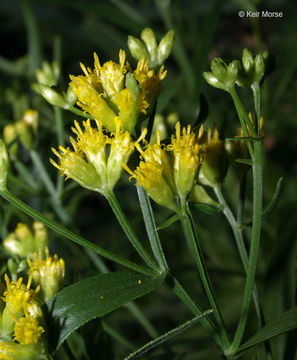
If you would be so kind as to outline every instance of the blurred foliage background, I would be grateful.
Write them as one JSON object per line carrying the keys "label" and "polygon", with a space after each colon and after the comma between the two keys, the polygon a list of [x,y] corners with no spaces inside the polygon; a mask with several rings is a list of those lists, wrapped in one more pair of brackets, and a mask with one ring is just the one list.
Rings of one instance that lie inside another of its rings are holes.
{"label": "blurred foliage background", "polygon": [[[35,149],[51,179],[55,182],[59,176],[48,160],[51,155],[50,147],[58,145],[54,108],[33,91],[31,85],[36,82],[35,71],[44,60],[60,62],[62,78],[59,86],[65,90],[69,81],[69,74],[80,74],[79,61],[92,67],[94,50],[99,55],[100,61],[117,60],[120,47],[128,52],[126,43],[128,34],[138,37],[144,27],[152,27],[159,38],[172,27],[176,32],[176,41],[173,53],[166,63],[167,74],[156,111],[165,117],[173,113],[184,123],[194,124],[202,108],[200,104],[200,94],[204,93],[209,109],[206,127],[216,124],[222,138],[235,136],[238,123],[231,99],[223,92],[208,86],[202,78],[202,72],[208,70],[210,59],[219,56],[227,62],[241,57],[243,48],[247,47],[254,52],[266,50],[275,56],[275,70],[265,81],[262,90],[265,140],[264,205],[271,200],[279,176],[285,177],[279,203],[275,211],[263,224],[261,248],[257,281],[265,305],[267,320],[295,305],[296,285],[297,224],[296,217],[297,204],[296,177],[297,172],[296,145],[297,36],[296,32],[297,6],[293,1],[277,0],[268,1],[144,0],[133,1],[115,0],[90,1],[86,0],[12,0],[0,2],[1,55],[0,60],[0,127],[19,120],[29,107],[39,111],[39,128],[35,143]],[[20,148],[16,159],[12,162],[9,180],[9,189],[36,209],[113,252],[130,259],[135,256],[104,198],[80,188],[70,181],[66,183],[61,201],[57,204],[47,191],[39,172],[25,148]],[[232,237],[231,231],[222,214],[208,215],[194,210],[199,232],[216,293],[229,329],[234,329],[239,314],[244,280],[242,267]],[[121,359],[130,351],[106,329],[106,323],[115,328],[137,347],[149,340],[149,336],[128,310],[124,308],[105,317],[105,326],[98,319],[85,326],[69,340],[79,359]],[[177,223],[160,233],[170,266],[175,274],[208,309],[207,303],[180,228]],[[200,326],[195,327],[170,341],[167,348],[160,347],[147,358],[153,359],[220,359],[213,344]],[[137,302],[160,333],[190,318],[190,314],[171,292],[163,287],[157,292]],[[51,248],[65,258],[68,284],[103,270],[101,260],[70,242],[51,233]],[[140,213],[135,189],[125,176],[116,189],[121,204],[144,243],[148,245]],[[31,220],[1,199],[0,218],[0,234],[3,239],[21,221],[30,224]],[[236,210],[239,182],[235,172],[231,168],[222,188]],[[294,359],[296,342],[284,337],[278,337],[272,344],[278,348],[279,359]],[[283,18],[239,18],[239,10],[256,10],[283,11]],[[67,144],[75,115],[62,111]],[[157,221],[159,225],[171,215],[167,210],[154,206]],[[249,93],[240,89],[240,94],[248,108],[252,109],[252,99]],[[63,349],[55,355],[57,359],[65,359]],[[110,270],[119,269],[114,264],[106,262]],[[250,220],[248,201],[245,221]],[[247,198],[251,198],[251,190],[248,186]],[[253,323],[247,333],[254,331]],[[6,255],[2,250],[3,262]]]}

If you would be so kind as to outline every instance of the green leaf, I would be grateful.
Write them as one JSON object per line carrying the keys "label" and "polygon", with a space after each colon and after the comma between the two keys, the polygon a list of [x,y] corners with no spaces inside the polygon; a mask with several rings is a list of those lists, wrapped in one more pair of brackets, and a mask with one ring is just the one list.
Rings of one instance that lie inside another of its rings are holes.
{"label": "green leaf", "polygon": [[160,225],[159,225],[157,229],[160,230],[162,230],[168,227],[172,224],[178,220],[180,220],[181,216],[177,214],[176,214],[172,216],[163,223]]}
{"label": "green leaf", "polygon": [[262,220],[263,220],[273,212],[276,207],[278,203],[282,186],[283,178],[282,176],[278,181],[276,187],[272,200],[263,212],[262,216]]}
{"label": "green leaf", "polygon": [[250,137],[236,137],[232,138],[227,138],[224,140],[231,141],[241,141],[239,140],[248,141],[260,141],[260,138]]}
{"label": "green leaf", "polygon": [[204,203],[192,203],[192,205],[200,211],[210,215],[216,214],[222,211],[224,207],[223,205],[219,204],[216,206]]}
{"label": "green leaf", "polygon": [[48,329],[51,335],[50,340],[50,348],[51,352],[55,351],[71,333],[92,319],[99,318],[133,300],[145,295],[150,292],[158,288],[164,280],[165,276],[151,277],[128,272],[112,272],[114,273],[101,274],[85,279],[65,288],[45,304],[46,309]]}
{"label": "green leaf", "polygon": [[279,335],[283,333],[291,330],[297,328],[297,306],[288,311],[284,312],[279,318],[263,327],[251,338],[245,343],[240,347],[240,351],[244,350],[259,344],[267,340]]}
{"label": "green leaf", "polygon": [[148,351],[170,339],[172,337],[182,332],[195,324],[204,317],[212,313],[214,311],[212,310],[208,310],[203,313],[203,314],[196,317],[171,330],[168,332],[149,342],[145,345],[134,352],[124,359],[127,360],[134,359],[142,355]]}
{"label": "green leaf", "polygon": [[243,164],[252,166],[253,165],[253,161],[250,159],[235,159],[235,162]]}

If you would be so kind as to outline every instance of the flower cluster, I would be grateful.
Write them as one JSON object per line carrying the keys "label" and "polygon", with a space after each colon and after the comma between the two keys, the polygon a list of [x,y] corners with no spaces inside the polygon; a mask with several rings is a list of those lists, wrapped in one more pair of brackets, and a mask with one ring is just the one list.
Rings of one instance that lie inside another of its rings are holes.
{"label": "flower cluster", "polygon": [[48,242],[48,234],[46,229],[43,224],[34,221],[33,226],[33,232],[25,223],[18,223],[16,228],[14,232],[10,233],[4,240],[3,244],[6,250],[12,255],[18,255],[22,257],[33,256],[34,252],[39,250],[44,250]]}
{"label": "flower cluster", "polygon": [[130,173],[131,178],[135,178],[138,185],[143,187],[154,201],[173,210],[177,210],[176,200],[179,199],[183,204],[195,184],[197,175],[202,159],[199,142],[204,128],[201,127],[198,135],[191,131],[190,125],[186,128],[181,129],[179,121],[176,125],[176,134],[172,136],[170,145],[165,146],[160,143],[160,137],[158,137],[156,144],[147,144],[145,151],[138,144],[137,148],[141,154],[141,160],[138,167],[133,171],[127,166],[124,168]]}
{"label": "flower cluster", "polygon": [[[60,170],[62,175],[66,175],[67,178],[71,178],[84,187],[91,190],[96,191],[104,195],[111,191],[121,176],[122,170],[122,163],[126,163],[134,150],[134,143],[128,131],[122,131],[122,123],[120,119],[115,116],[114,121],[116,127],[115,132],[109,136],[104,131],[100,122],[96,121],[97,128],[92,128],[90,119],[83,122],[84,130],[82,130],[78,122],[75,122],[75,127],[71,129],[77,136],[77,141],[71,138],[71,142],[74,150],[60,146],[60,153],[54,149],[52,149],[54,153],[60,160],[60,165],[51,159],[51,163]],[[140,141],[145,135],[146,131],[144,131],[138,141]]]}
{"label": "flower cluster", "polygon": [[146,115],[152,108],[156,98],[160,90],[160,85],[166,74],[162,67],[157,74],[154,69],[149,69],[147,60],[144,56],[139,60],[135,72],[126,61],[126,56],[125,51],[120,50],[119,55],[119,63],[109,61],[101,65],[98,57],[96,53],[94,55],[94,69],[88,68],[81,64],[84,75],[70,75],[70,86],[78,98],[77,104],[85,111],[98,121],[109,131],[115,132],[117,127],[115,119],[116,117],[122,122],[122,129],[132,132],[141,113]]}
{"label": "flower cluster", "polygon": [[[59,259],[57,255],[50,257],[47,247],[45,250],[45,260],[42,259],[42,250],[40,250],[38,256],[36,252],[34,253],[33,260],[27,259],[29,267],[27,284],[24,284],[22,278],[17,279],[17,281],[11,281],[5,273],[5,281],[6,285],[3,290],[2,297],[3,302],[1,307],[0,318],[0,359],[10,360],[37,359],[47,358],[47,348],[46,325],[41,306],[43,302],[52,297],[62,288],[65,270],[64,259]],[[38,285],[34,291],[32,288],[32,280]]]}

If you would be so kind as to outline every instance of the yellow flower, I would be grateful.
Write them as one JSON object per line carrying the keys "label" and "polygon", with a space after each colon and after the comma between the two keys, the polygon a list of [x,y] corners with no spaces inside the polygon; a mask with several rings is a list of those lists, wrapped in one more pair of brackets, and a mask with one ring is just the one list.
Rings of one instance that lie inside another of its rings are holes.
{"label": "yellow flower", "polygon": [[[134,149],[134,143],[129,132],[122,130],[122,123],[120,119],[115,116],[114,121],[116,127],[115,132],[109,136],[105,134],[100,123],[96,121],[97,128],[92,128],[90,120],[83,122],[84,130],[82,130],[79,124],[75,120],[75,128],[71,128],[77,136],[77,140],[71,139],[74,151],[69,148],[65,149],[60,146],[61,154],[54,149],[51,150],[59,157],[60,161],[59,165],[50,159],[51,163],[61,171],[61,174],[73,179],[82,186],[93,191],[97,191],[103,195],[106,195],[108,191],[112,191],[120,177],[122,172],[122,164],[127,162]],[[137,141],[138,143],[145,135],[144,131]]]}
{"label": "yellow flower", "polygon": [[157,74],[154,69],[149,69],[148,62],[144,55],[137,63],[137,67],[133,74],[138,82],[140,87],[142,91],[141,95],[142,101],[145,107],[150,107],[151,110],[156,98],[160,91],[161,85],[162,80],[166,77],[167,71],[164,71],[164,66],[161,67]]}
{"label": "yellow flower", "polygon": [[94,70],[87,68],[82,64],[81,65],[84,75],[75,76],[70,75],[71,82],[69,84],[78,99],[77,103],[82,109],[90,114],[104,126],[109,132],[116,132],[116,127],[115,118],[118,117],[122,124],[122,129],[132,132],[141,113],[146,114],[148,108],[151,109],[160,90],[160,85],[166,74],[162,67],[158,74],[153,70],[149,70],[146,58],[140,59],[134,72],[126,61],[126,55],[124,51],[120,49],[119,56],[119,64],[109,61],[101,65],[98,56],[94,52]]}
{"label": "yellow flower", "polygon": [[[103,97],[103,93],[98,91],[98,87],[94,87],[94,75],[88,74],[88,76],[74,76],[70,75],[71,82],[69,84],[72,89],[78,98],[77,104],[85,111],[92,115],[96,119],[102,122],[103,126],[105,126],[108,130],[113,131],[115,130],[114,118],[116,115],[112,109],[108,105]],[[99,90],[101,90],[103,88],[99,87]]]}
{"label": "yellow flower", "polygon": [[199,174],[199,181],[203,184],[212,186],[221,183],[224,179],[227,173],[228,167],[228,160],[224,145],[219,138],[219,132],[215,126],[213,133],[210,127],[204,134],[201,139],[201,148],[203,152],[203,160]]}
{"label": "yellow flower", "polygon": [[0,360],[34,360],[45,359],[48,357],[47,353],[45,349],[42,345],[38,344],[22,345],[12,342],[2,341],[4,342],[0,342]]}
{"label": "yellow flower", "polygon": [[189,124],[187,128],[181,129],[179,121],[176,125],[176,136],[172,136],[171,143],[167,146],[167,150],[172,152],[174,173],[174,179],[177,191],[177,192],[181,201],[183,203],[195,184],[196,178],[202,158],[200,151],[200,146],[198,142],[202,136],[203,128],[201,127],[198,135],[196,137],[195,133],[191,132],[191,127]]}
{"label": "yellow flower", "polygon": [[95,58],[94,64],[95,68],[94,73],[98,76],[100,80],[105,93],[106,97],[109,98],[114,102],[116,102],[116,96],[124,87],[125,76],[124,76],[127,71],[127,69],[125,65],[126,55],[124,50],[120,50],[119,55],[119,64],[112,62],[114,61],[109,61],[105,63],[101,66],[98,57],[96,53],[94,53],[94,60]]}
{"label": "yellow flower", "polygon": [[54,296],[62,287],[65,274],[65,264],[62,258],[59,259],[56,253],[52,258],[49,254],[48,247],[45,250],[45,259],[43,259],[41,250],[38,255],[35,251],[33,261],[27,258],[29,268],[28,273],[33,279],[36,283],[40,285],[41,295],[45,301],[50,298]]}
{"label": "yellow flower", "polygon": [[19,316],[23,311],[24,306],[31,302],[39,291],[40,287],[38,286],[34,291],[30,289],[32,281],[32,277],[29,277],[27,285],[23,285],[23,279],[19,277],[18,281],[10,281],[7,275],[5,273],[5,280],[7,288],[3,295],[3,301],[7,303],[5,308],[15,317]]}
{"label": "yellow flower", "polygon": [[44,327],[40,326],[36,318],[30,317],[30,316],[26,309],[24,308],[25,317],[22,317],[17,320],[16,320],[15,324],[14,333],[14,340],[19,342],[22,346],[23,345],[37,344],[42,333],[44,333]]}
{"label": "yellow flower", "polygon": [[142,161],[140,161],[139,165],[134,172],[127,165],[123,164],[124,167],[128,173],[130,173],[131,177],[136,179],[138,185],[142,186],[147,192],[150,197],[156,202],[161,205],[169,208],[173,210],[177,209],[174,199],[174,184],[172,180],[172,170],[167,157],[165,148],[160,143],[160,135],[158,132],[157,143],[155,144],[149,144],[144,152],[138,143],[135,145],[141,154]]}
{"label": "yellow flower", "polygon": [[33,226],[33,233],[26,224],[18,223],[16,228],[14,232],[10,233],[5,239],[3,243],[4,246],[8,252],[14,255],[18,255],[24,257],[33,255],[33,252],[39,249],[44,249],[48,242],[48,238],[47,231],[43,224],[34,221]]}

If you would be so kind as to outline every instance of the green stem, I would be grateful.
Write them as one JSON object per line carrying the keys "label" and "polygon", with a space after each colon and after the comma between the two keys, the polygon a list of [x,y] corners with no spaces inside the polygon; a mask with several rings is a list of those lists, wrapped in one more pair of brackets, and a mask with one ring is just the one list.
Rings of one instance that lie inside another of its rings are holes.
{"label": "green stem", "polygon": [[42,181],[46,188],[52,199],[57,199],[57,193],[52,181],[47,172],[42,161],[41,160],[38,154],[35,150],[30,150],[30,155],[33,163],[37,171],[38,175]]}
{"label": "green stem", "polygon": [[162,247],[158,233],[157,228],[154,217],[153,210],[152,210],[149,198],[147,194],[143,188],[137,185],[137,191],[145,225],[151,246],[154,255],[162,271],[168,270],[168,266]]}
{"label": "green stem", "polygon": [[154,338],[160,335],[159,334],[159,333],[150,321],[145,315],[142,311],[137,305],[136,303],[132,302],[129,303],[125,305],[127,308],[134,316],[143,327],[150,336],[150,337]]}
{"label": "green stem", "polygon": [[208,274],[206,271],[203,256],[201,251],[192,216],[189,208],[187,204],[182,209],[183,217],[181,221],[186,235],[192,247],[196,264],[201,278],[202,283],[207,295],[210,304],[214,312],[214,316],[215,316],[221,337],[223,341],[225,347],[229,347],[229,340],[222,317],[217,304]]}
{"label": "green stem", "polygon": [[150,255],[141,243],[134,232],[118,202],[113,192],[109,191],[106,195],[106,197],[118,221],[129,240],[132,245],[141,257],[150,268],[156,271],[161,272],[158,266]]}
{"label": "green stem", "polygon": [[[63,146],[65,145],[64,130],[63,118],[62,113],[62,109],[56,106],[54,106],[55,120],[56,120],[57,136],[58,144]],[[64,179],[58,172],[57,185],[57,195],[56,193],[57,198],[60,198],[63,192]]]}
{"label": "green stem", "polygon": [[[246,137],[250,137],[250,135],[248,129],[248,127],[251,132],[253,137],[257,137],[257,134],[254,127],[240,100],[234,87],[228,90],[232,98],[239,118],[241,126],[243,130],[245,138]],[[252,146],[250,141],[247,141],[247,144],[248,148],[251,158],[253,158],[253,151]]]}
{"label": "green stem", "polygon": [[48,219],[38,212],[29,206],[22,202],[22,201],[7,190],[0,190],[0,195],[9,202],[35,220],[40,222],[60,235],[76,243],[97,253],[103,257],[108,259],[114,262],[129,268],[133,270],[144,274],[150,276],[156,276],[158,273],[135,263],[120,257],[104,249],[97,245],[92,243],[78,235],[65,228],[59,224],[53,221]]}
{"label": "green stem", "polygon": [[95,120],[93,119],[95,118],[91,115],[78,109],[73,106],[71,106],[65,110],[68,110],[75,114],[84,118],[87,118]]}
{"label": "green stem", "polygon": [[[224,207],[223,212],[229,223],[232,229],[233,233],[236,243],[241,259],[246,274],[248,270],[248,255],[245,246],[242,233],[240,229],[239,225],[235,219],[233,214],[224,197],[219,187],[215,187],[214,190],[219,201]],[[264,317],[260,302],[258,290],[255,285],[253,292],[253,298],[257,315],[259,320],[259,325],[262,326],[264,325]]]}
{"label": "green stem", "polygon": [[254,153],[253,176],[253,221],[251,243],[250,253],[248,265],[248,269],[241,313],[239,322],[233,342],[231,348],[232,352],[236,352],[240,345],[244,332],[249,312],[249,308],[255,280],[256,269],[258,256],[261,231],[262,209],[262,142],[254,142]]}
{"label": "green stem", "polygon": [[103,330],[118,342],[121,344],[130,351],[134,351],[135,349],[135,345],[134,345],[127,339],[121,334],[112,327],[109,324],[102,320],[101,322]]}
{"label": "green stem", "polygon": [[30,150],[30,156],[40,178],[45,186],[45,187],[50,195],[51,199],[50,203],[57,214],[64,223],[68,223],[70,222],[70,218],[69,216],[61,205],[60,200],[59,200],[57,191],[54,186],[52,181],[45,167],[38,154],[35,150]]}
{"label": "green stem", "polygon": [[257,83],[253,84],[252,88],[254,100],[255,109],[257,121],[257,125],[256,127],[258,135],[259,138],[260,136],[260,90],[259,85],[260,84]]}
{"label": "green stem", "polygon": [[29,73],[32,77],[34,75],[35,71],[39,66],[41,61],[41,49],[39,36],[39,32],[35,17],[32,10],[28,0],[22,0],[20,1],[22,8],[25,22],[26,26],[28,47],[29,61]]}
{"label": "green stem", "polygon": [[[195,302],[182,286],[179,282],[174,276],[170,275],[172,282],[171,286],[173,290],[173,291],[190,311],[196,316],[201,315],[204,311],[201,305]],[[225,346],[220,336],[217,334],[215,325],[214,324],[210,318],[205,318],[201,320],[202,325],[211,333],[215,341],[218,345],[222,350]]]}

